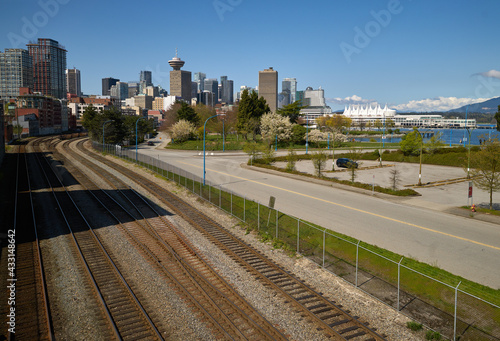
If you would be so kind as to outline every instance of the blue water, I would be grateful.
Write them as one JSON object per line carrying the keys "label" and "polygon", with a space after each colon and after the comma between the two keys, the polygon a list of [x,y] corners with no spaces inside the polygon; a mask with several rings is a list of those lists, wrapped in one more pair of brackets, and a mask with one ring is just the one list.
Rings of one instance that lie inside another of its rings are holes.
{"label": "blue water", "polygon": [[[459,145],[468,146],[468,133],[466,129],[421,129],[420,133],[430,132],[434,132],[435,134],[442,133],[441,140],[447,145]],[[479,129],[473,129],[471,132],[471,145],[479,145],[481,140],[492,138],[496,138],[500,139],[500,132],[495,129],[497,128],[488,128],[486,129],[483,128]],[[402,139],[399,137],[393,137],[389,134],[387,134],[384,142],[391,143],[399,143]],[[373,138],[355,138],[356,140],[366,142]],[[411,131],[411,129],[400,129],[401,133]],[[429,140],[431,136],[424,136],[424,142]],[[373,137],[377,142],[381,141],[380,137]],[[492,127],[489,124],[488,127]]]}

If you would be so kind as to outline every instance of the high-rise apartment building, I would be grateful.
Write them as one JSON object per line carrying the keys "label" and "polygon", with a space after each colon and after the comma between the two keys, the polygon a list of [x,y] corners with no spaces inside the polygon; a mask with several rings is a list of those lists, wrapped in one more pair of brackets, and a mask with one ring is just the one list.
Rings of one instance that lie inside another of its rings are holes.
{"label": "high-rise apartment building", "polygon": [[277,111],[278,105],[278,72],[271,67],[263,71],[259,71],[259,97],[264,97],[272,113]]}
{"label": "high-rise apartment building", "polygon": [[37,43],[31,43],[27,44],[29,53],[32,58],[33,68],[33,91],[57,98],[62,99],[66,98],[66,77],[65,73],[66,67],[66,54],[67,52],[64,47],[54,40],[45,38],[39,38]]}
{"label": "high-rise apartment building", "polygon": [[5,52],[0,52],[0,100],[5,99],[16,98],[19,94],[19,87],[26,87],[33,88],[33,74],[32,59],[28,51],[23,49],[5,49]]}
{"label": "high-rise apartment building", "polygon": [[66,71],[66,75],[67,93],[69,93],[78,97],[82,96],[81,87],[81,83],[80,70],[74,68],[72,69],[67,69]]}
{"label": "high-rise apartment building", "polygon": [[197,84],[197,92],[203,92],[204,90],[204,81],[206,78],[206,74],[201,72],[196,72],[194,75],[194,79],[193,79]]}
{"label": "high-rise apartment building", "polygon": [[189,103],[191,102],[191,88],[192,90],[191,72],[182,70],[181,69],[185,62],[178,57],[176,52],[176,57],[169,61],[170,66],[174,69],[170,73],[170,95],[180,97]]}

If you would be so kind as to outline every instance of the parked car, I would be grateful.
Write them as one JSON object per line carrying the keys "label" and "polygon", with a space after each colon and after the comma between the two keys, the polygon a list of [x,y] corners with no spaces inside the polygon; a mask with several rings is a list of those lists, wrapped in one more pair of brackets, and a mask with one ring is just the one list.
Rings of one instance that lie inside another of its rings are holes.
{"label": "parked car", "polygon": [[147,145],[150,146],[154,146],[155,145],[154,142],[150,141],[148,141]]}
{"label": "parked car", "polygon": [[339,158],[338,160],[337,158],[336,165],[339,167],[346,168],[350,168],[352,167],[357,168],[358,166],[357,162],[354,161],[348,158]]}

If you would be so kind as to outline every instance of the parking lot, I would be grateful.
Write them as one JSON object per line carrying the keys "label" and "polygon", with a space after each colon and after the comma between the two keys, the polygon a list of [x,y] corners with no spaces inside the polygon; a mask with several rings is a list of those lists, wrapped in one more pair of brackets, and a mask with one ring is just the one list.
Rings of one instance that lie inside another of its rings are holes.
{"label": "parking lot", "polygon": [[[466,179],[466,173],[464,169],[457,167],[439,166],[422,164],[421,176],[422,187],[411,187],[422,195],[418,197],[401,199],[407,203],[444,211],[451,207],[458,207],[473,203],[486,208],[489,204],[489,193],[474,187],[472,199],[468,199],[469,183]],[[382,162],[383,167],[380,166],[378,161],[359,160],[359,166],[355,173],[355,181],[389,188],[393,188],[393,170],[397,171],[397,189],[403,189],[407,186],[418,185],[420,164],[389,162]],[[341,180],[351,180],[351,173],[348,169],[336,167],[332,173],[332,160],[328,160],[323,175]],[[315,170],[311,160],[303,160],[296,163],[297,171],[314,174]],[[279,161],[275,166],[284,168],[287,163]],[[500,205],[497,198],[495,209],[500,209]],[[499,194],[493,194],[493,203]]]}

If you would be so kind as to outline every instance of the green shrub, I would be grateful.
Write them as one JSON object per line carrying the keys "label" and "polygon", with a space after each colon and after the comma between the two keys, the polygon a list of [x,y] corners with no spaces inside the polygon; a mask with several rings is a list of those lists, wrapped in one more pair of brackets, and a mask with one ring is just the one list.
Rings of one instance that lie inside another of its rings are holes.
{"label": "green shrub", "polygon": [[413,331],[418,331],[422,329],[423,328],[422,324],[412,321],[411,322],[407,322],[407,327]]}
{"label": "green shrub", "polygon": [[426,339],[429,340],[442,340],[442,337],[440,333],[429,330],[426,334]]}

